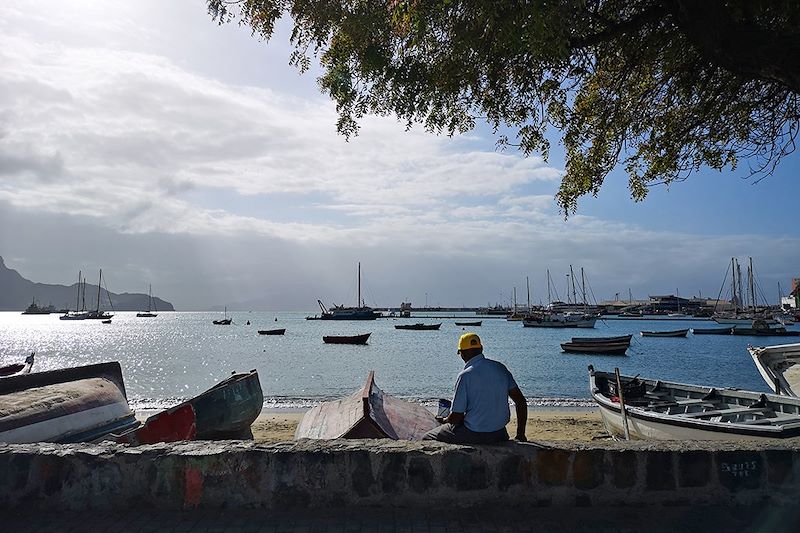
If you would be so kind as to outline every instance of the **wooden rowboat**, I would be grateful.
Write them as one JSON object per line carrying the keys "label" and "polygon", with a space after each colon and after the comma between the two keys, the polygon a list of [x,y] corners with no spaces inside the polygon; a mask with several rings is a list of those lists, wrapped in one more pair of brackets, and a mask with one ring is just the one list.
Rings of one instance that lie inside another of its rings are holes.
{"label": "wooden rowboat", "polygon": [[596,344],[607,343],[611,344],[622,343],[630,343],[633,335],[625,335],[623,336],[601,337],[572,337],[571,343],[576,344]]}
{"label": "wooden rowboat", "polygon": [[284,329],[262,330],[258,330],[258,334],[263,335],[284,335],[285,331],[286,331],[284,327]]}
{"label": "wooden rowboat", "polygon": [[401,400],[383,392],[374,382],[374,371],[370,371],[363,388],[349,396],[338,400],[323,403],[309,410],[302,419],[295,433],[295,439],[309,438],[314,439],[359,438],[388,438],[398,440],[421,440],[425,433],[439,425],[432,414],[421,405]]}
{"label": "wooden rowboat", "polygon": [[749,352],[759,372],[770,388],[774,390],[776,394],[797,397],[800,392],[800,343],[758,347],[748,347]]}
{"label": "wooden rowboat", "polygon": [[17,375],[30,374],[34,361],[35,352],[33,352],[28,356],[27,356],[24,363],[16,363],[0,367],[0,378],[3,378]]}
{"label": "wooden rowboat", "polygon": [[725,328],[693,328],[691,332],[695,335],[730,335],[734,327],[727,327]]}
{"label": "wooden rowboat", "polygon": [[476,321],[474,322],[455,322],[456,327],[457,326],[466,326],[479,327],[482,325],[482,321]]}
{"label": "wooden rowboat", "polygon": [[120,364],[116,361],[77,367],[8,377],[0,380],[0,442],[14,443],[49,442],[69,443],[95,441],[113,432],[122,432],[137,425],[134,414],[128,405]]}
{"label": "wooden rowboat", "polygon": [[371,333],[366,333],[366,334],[351,336],[323,336],[323,342],[327,344],[350,344],[363,345],[367,344],[367,340],[368,340]]}
{"label": "wooden rowboat", "polygon": [[571,343],[562,343],[561,347],[564,352],[573,353],[593,354],[604,355],[625,355],[626,351],[630,346],[628,342],[612,343],[600,343],[596,344],[584,343]]}
{"label": "wooden rowboat", "polygon": [[[787,438],[800,436],[800,399],[740,390],[683,384],[620,375],[629,432],[633,439],[675,440],[685,442],[695,440],[744,440],[772,438]],[[589,365],[589,382],[591,395],[599,407],[606,428],[613,437],[623,436],[623,420],[614,373],[597,371]]]}
{"label": "wooden rowboat", "polygon": [[435,324],[429,324],[417,323],[415,324],[394,325],[395,329],[402,330],[439,330],[441,326],[441,323]]}
{"label": "wooden rowboat", "polygon": [[683,329],[679,330],[659,331],[641,331],[641,336],[646,337],[686,337],[689,330],[687,329]]}

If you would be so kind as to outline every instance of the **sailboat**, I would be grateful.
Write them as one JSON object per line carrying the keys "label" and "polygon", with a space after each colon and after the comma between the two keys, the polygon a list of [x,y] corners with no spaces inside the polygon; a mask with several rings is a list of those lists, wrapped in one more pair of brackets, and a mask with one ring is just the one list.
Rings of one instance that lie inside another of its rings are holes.
{"label": "sailboat", "polygon": [[[585,289],[585,279],[582,268],[581,274],[583,287],[582,290],[584,298],[583,311],[574,311],[568,309],[577,309],[577,298],[572,265],[570,265],[570,277],[572,281],[573,301],[566,304],[562,302],[550,302],[546,310],[538,313],[532,313],[523,319],[523,327],[530,327],[561,328],[594,328],[598,316],[589,314],[586,302]],[[548,300],[550,300],[550,274],[548,268],[547,272],[548,284]],[[564,307],[557,307],[553,305],[557,303]]]}
{"label": "sailboat", "polygon": [[82,288],[85,292],[84,286],[84,282],[82,278],[82,273],[79,269],[79,274],[77,286],[76,306],[74,312],[67,312],[58,318],[61,320],[85,320],[88,316],[88,312],[85,311],[85,305],[83,309],[80,304],[82,293]]}
{"label": "sailboat", "polygon": [[[88,319],[95,319],[108,320],[112,318],[114,314],[111,314],[106,311],[100,311],[100,300],[102,281],[102,269],[100,269],[99,279],[98,284],[98,288],[96,309],[92,311],[89,311],[86,317]],[[106,289],[106,293],[108,296],[108,292]],[[110,295],[109,297],[109,303],[110,301]]]}
{"label": "sailboat", "polygon": [[151,312],[156,310],[155,307],[155,302],[152,297],[152,285],[149,286],[148,301],[148,308],[147,312],[137,312],[136,317],[156,317],[158,313]]}
{"label": "sailboat", "polygon": [[361,297],[361,267],[359,261],[358,266],[358,307],[333,306],[328,310],[320,300],[317,300],[322,312],[319,319],[324,320],[374,320],[381,316],[379,312],[374,311],[372,308],[365,305]]}
{"label": "sailboat", "polygon": [[[756,300],[756,285],[753,267],[752,258],[749,258],[749,265],[747,271],[747,287],[746,296],[742,286],[742,277],[740,267],[737,258],[731,258],[731,286],[732,302],[734,309],[732,313],[715,312],[711,319],[720,324],[754,327],[754,321],[758,320],[759,324],[769,326],[777,324],[777,320],[768,316],[763,312],[759,312]],[[747,302],[747,307],[743,310],[739,304],[743,300]]]}
{"label": "sailboat", "polygon": [[513,311],[507,317],[507,321],[522,321],[527,314],[522,313],[518,311],[516,295],[516,286],[513,289]]}
{"label": "sailboat", "polygon": [[224,318],[222,319],[213,320],[212,323],[216,325],[231,325],[232,322],[232,318],[227,317],[227,307],[225,307],[224,310]]}

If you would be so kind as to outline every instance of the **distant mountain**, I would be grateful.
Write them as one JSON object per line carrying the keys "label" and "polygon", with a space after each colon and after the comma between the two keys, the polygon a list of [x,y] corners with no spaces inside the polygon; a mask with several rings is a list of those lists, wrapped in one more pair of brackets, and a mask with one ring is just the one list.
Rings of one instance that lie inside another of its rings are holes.
{"label": "distant mountain", "polygon": [[[0,311],[25,310],[34,299],[41,306],[53,305],[57,309],[75,309],[77,293],[77,282],[70,286],[36,283],[22,277],[17,271],[7,268],[0,256]],[[120,294],[108,293],[105,289],[101,289],[100,298],[100,308],[106,310],[110,310],[109,295],[113,304],[113,309],[119,311],[133,311],[146,310],[148,306],[148,294],[124,293]],[[85,293],[86,307],[92,310],[96,307],[98,286],[87,283]],[[155,307],[159,311],[175,311],[172,304],[154,296]]]}

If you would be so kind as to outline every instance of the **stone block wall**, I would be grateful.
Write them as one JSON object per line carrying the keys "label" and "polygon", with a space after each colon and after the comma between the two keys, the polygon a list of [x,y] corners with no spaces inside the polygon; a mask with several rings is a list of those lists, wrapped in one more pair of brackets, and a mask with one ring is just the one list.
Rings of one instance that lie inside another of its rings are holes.
{"label": "stone block wall", "polygon": [[795,504],[800,493],[800,449],[789,446],[765,446],[710,443],[612,443],[596,445],[553,443],[509,443],[491,446],[460,446],[380,440],[301,441],[267,445],[236,441],[165,444],[134,447],[111,444],[81,445],[0,445],[0,508],[68,509],[72,510],[150,508],[168,509],[213,508],[243,508],[292,509],[353,506],[427,508],[486,505],[529,506],[683,505]]}

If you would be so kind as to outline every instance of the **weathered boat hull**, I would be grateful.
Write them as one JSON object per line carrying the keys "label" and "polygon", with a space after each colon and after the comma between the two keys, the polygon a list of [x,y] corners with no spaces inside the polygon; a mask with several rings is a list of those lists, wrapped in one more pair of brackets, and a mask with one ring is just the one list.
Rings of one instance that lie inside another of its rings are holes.
{"label": "weathered boat hull", "polygon": [[420,405],[398,399],[383,392],[374,382],[374,372],[371,371],[363,388],[350,396],[314,407],[305,414],[295,433],[295,439],[309,438],[314,439],[358,438],[388,438],[398,440],[421,440],[425,433],[439,425],[432,413]]}
{"label": "weathered boat hull", "polygon": [[9,377],[0,381],[0,442],[16,443],[35,442],[81,442],[95,440],[113,432],[121,432],[137,425],[134,414],[128,406],[121,370],[119,363],[113,362]]}
{"label": "weathered boat hull", "polygon": [[244,437],[263,408],[263,395],[257,371],[252,370],[246,373],[235,373],[208,390],[186,402],[194,408],[196,420],[196,439],[201,440],[212,440]]}
{"label": "weathered boat hull", "polygon": [[366,334],[353,336],[323,336],[323,342],[327,344],[347,344],[366,345],[371,333]]}
{"label": "weathered boat hull", "polygon": [[430,330],[439,330],[441,326],[441,322],[437,324],[418,324],[398,325],[394,325],[395,329],[402,330],[413,330],[417,331]]}
{"label": "weathered boat hull", "polygon": [[695,335],[730,335],[734,327],[728,327],[726,328],[693,328],[691,332]]}
{"label": "weathered boat hull", "polygon": [[194,439],[197,433],[194,407],[190,404],[182,404],[158,413],[148,418],[142,426],[114,436],[117,443],[134,445],[151,444],[162,442],[175,442]]}
{"label": "weathered boat hull", "polygon": [[[625,395],[626,412],[630,437],[635,439],[678,440],[752,440],[800,437],[800,399],[758,393],[734,389],[716,388],[666,382],[661,380],[641,379],[649,393],[637,404]],[[608,384],[615,388],[615,373],[595,371],[589,366],[589,382],[591,395],[599,407],[606,429],[616,438],[624,435],[622,413],[619,402],[613,400]],[[666,400],[654,395],[657,389],[674,391],[675,395]],[[623,387],[633,382],[633,377],[621,376]],[[726,409],[718,408],[723,403]]]}
{"label": "weathered boat hull", "polygon": [[27,356],[24,363],[19,363],[7,365],[0,368],[0,378],[4,378],[19,375],[27,374],[31,372],[34,362],[35,352],[33,352],[28,356]]}

